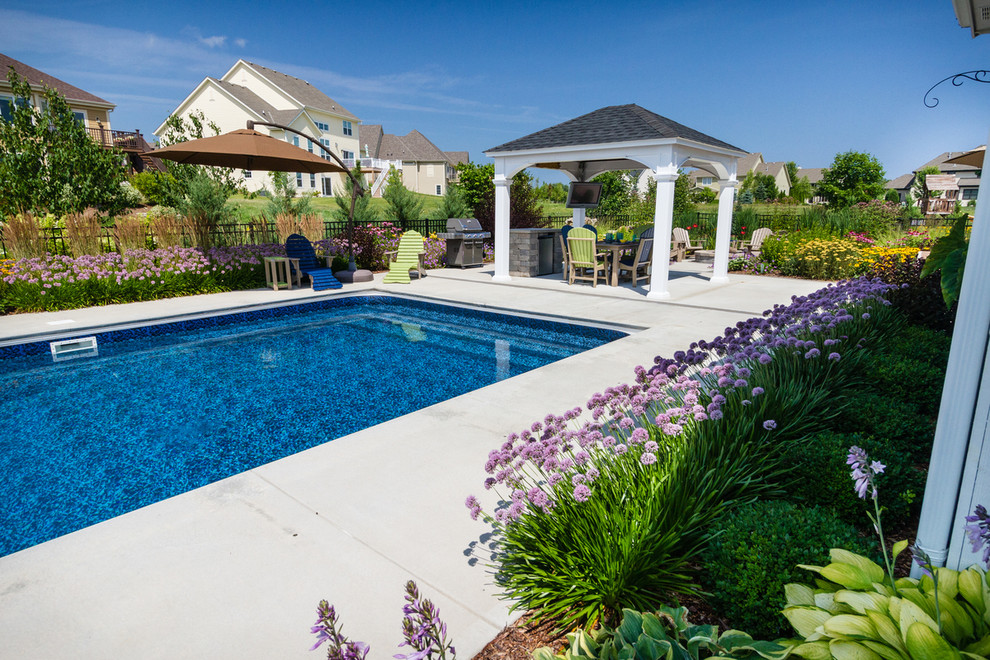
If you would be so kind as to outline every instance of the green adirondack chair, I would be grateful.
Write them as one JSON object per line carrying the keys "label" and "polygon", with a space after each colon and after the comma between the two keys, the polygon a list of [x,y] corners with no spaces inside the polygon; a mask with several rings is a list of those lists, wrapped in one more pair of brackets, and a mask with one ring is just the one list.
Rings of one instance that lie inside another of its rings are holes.
{"label": "green adirondack chair", "polygon": [[575,227],[568,232],[567,241],[570,269],[569,284],[573,284],[575,279],[583,279],[592,281],[592,287],[597,286],[598,273],[602,272],[603,278],[606,278],[606,266],[604,258],[599,254],[596,246],[597,242],[597,233],[582,227]]}
{"label": "green adirondack chair", "polygon": [[411,283],[410,270],[416,270],[420,278],[426,273],[422,261],[425,251],[423,235],[411,230],[406,232],[401,236],[397,250],[385,253],[390,257],[389,266],[389,271],[383,279],[383,283]]}

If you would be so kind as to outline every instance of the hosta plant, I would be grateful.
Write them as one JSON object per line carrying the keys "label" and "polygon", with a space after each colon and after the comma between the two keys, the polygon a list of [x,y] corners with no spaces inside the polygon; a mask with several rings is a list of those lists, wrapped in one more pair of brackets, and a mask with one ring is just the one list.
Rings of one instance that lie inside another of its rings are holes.
{"label": "hosta plant", "polygon": [[687,609],[683,607],[675,609],[662,606],[654,613],[624,609],[621,623],[614,629],[602,627],[590,633],[582,629],[567,635],[568,646],[557,656],[546,646],[533,652],[533,660],[575,660],[579,659],[610,660],[698,660],[702,658],[765,658],[769,660],[781,659],[787,657],[787,647],[771,642],[753,640],[748,634],[735,630],[729,630],[719,635],[715,625],[693,625],[687,619]]}
{"label": "hosta plant", "polygon": [[[815,587],[793,583],[786,587],[787,606],[783,613],[800,637],[787,641],[792,655],[811,660],[842,658],[873,660],[920,660],[950,658],[986,658],[990,653],[990,586],[985,570],[975,565],[963,571],[938,568],[921,579],[900,578],[892,585],[881,567],[865,557],[840,549],[832,549],[830,565],[824,566],[801,566],[818,574]],[[907,547],[907,541],[894,545],[894,557]]]}

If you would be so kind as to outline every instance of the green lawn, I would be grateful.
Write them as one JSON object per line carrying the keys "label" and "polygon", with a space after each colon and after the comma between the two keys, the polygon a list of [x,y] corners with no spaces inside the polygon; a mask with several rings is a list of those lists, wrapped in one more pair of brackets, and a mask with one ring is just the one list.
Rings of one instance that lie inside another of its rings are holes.
{"label": "green lawn", "polygon": [[[268,199],[264,197],[248,198],[243,195],[234,195],[229,200],[231,204],[237,208],[239,215],[246,219],[261,214],[268,205]],[[312,207],[319,213],[327,215],[338,208],[335,199],[330,197],[312,197],[311,202]],[[440,205],[442,197],[413,193],[424,202],[424,214],[428,216]],[[386,199],[378,198],[372,198],[371,203],[372,208],[376,209],[381,217],[384,218],[387,207]]]}

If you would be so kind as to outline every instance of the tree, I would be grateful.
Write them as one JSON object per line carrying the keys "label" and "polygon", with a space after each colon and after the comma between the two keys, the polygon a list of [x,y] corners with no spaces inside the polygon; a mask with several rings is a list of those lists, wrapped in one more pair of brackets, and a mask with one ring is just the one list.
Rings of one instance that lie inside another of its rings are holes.
{"label": "tree", "polygon": [[788,173],[789,180],[792,186],[798,182],[799,178],[799,169],[794,161],[789,161],[785,163],[785,167]]}
{"label": "tree", "polygon": [[798,203],[803,204],[814,196],[814,189],[807,176],[802,176],[792,182],[791,188],[789,196]]}
{"label": "tree", "polygon": [[934,198],[941,196],[942,191],[929,191],[927,184],[927,176],[941,174],[941,171],[935,166],[928,166],[918,170],[915,174],[915,179],[912,188],[912,195],[918,202],[922,215],[927,214],[929,205],[928,200]]}
{"label": "tree", "polygon": [[[458,164],[459,184],[464,193],[465,201],[485,231],[494,232],[495,199],[494,186],[494,164],[480,166],[472,162]],[[522,171],[514,176],[510,185],[510,211],[511,225],[516,228],[538,227],[542,225],[542,212],[540,203],[532,184],[534,179],[528,172]]]}
{"label": "tree", "polygon": [[[232,168],[212,167],[178,163],[162,159],[166,171],[147,173],[137,178],[135,185],[152,203],[177,208],[188,195],[191,182],[204,176],[208,177],[227,198],[239,190],[239,184]],[[167,119],[159,142],[162,147],[191,140],[220,134],[219,126],[207,119],[202,111],[194,111],[184,118],[179,115],[172,115]],[[273,185],[277,185],[273,176]]]}
{"label": "tree", "polygon": [[695,208],[690,199],[691,182],[687,174],[679,171],[679,175],[675,182],[673,212],[675,214],[693,211]]}
{"label": "tree", "polygon": [[78,122],[65,99],[56,91],[46,86],[42,90],[43,101],[38,108],[33,103],[31,86],[10,68],[7,78],[15,98],[10,122],[0,120],[0,216],[14,215],[19,212],[66,214],[94,207],[113,213],[119,212],[126,205],[126,196],[121,184],[125,179],[124,155],[116,150],[106,149],[90,138],[84,126]]}
{"label": "tree", "polygon": [[822,179],[818,185],[818,192],[832,208],[847,208],[857,203],[870,201],[883,195],[886,180],[883,166],[873,155],[852,151],[836,154],[831,166],[823,170]]}
{"label": "tree", "polygon": [[603,183],[599,204],[595,209],[589,209],[588,215],[597,218],[623,215],[628,213],[630,204],[632,200],[632,187],[627,172],[619,171],[608,171],[595,176],[593,181]]}
{"label": "tree", "polygon": [[713,189],[705,187],[697,187],[689,190],[689,201],[694,204],[707,204],[716,202],[718,198],[717,193]]}
{"label": "tree", "polygon": [[[344,177],[344,188],[338,187],[335,191],[334,200],[337,208],[333,210],[332,216],[336,221],[348,222],[350,215],[350,206],[352,197],[353,183],[350,177]],[[354,210],[354,224],[374,223],[380,220],[377,212],[371,205],[371,196],[368,189],[364,188],[361,195],[356,198]],[[361,181],[360,162],[356,162],[352,172],[357,179]]]}
{"label": "tree", "polygon": [[776,181],[772,175],[764,173],[759,173],[752,170],[748,172],[741,185],[741,191],[752,193],[754,200],[762,202],[775,201],[779,195],[779,191],[776,185]]}
{"label": "tree", "polygon": [[298,217],[313,212],[310,196],[301,196],[296,198],[296,188],[291,182],[287,172],[270,172],[270,177],[273,189],[270,193],[264,215],[270,220],[274,221],[278,215],[290,215]]}
{"label": "tree", "polygon": [[432,212],[431,217],[435,219],[466,218],[471,211],[466,203],[464,193],[460,186],[455,184],[449,184],[439,206]]}
{"label": "tree", "polygon": [[418,220],[422,217],[424,202],[419,198],[403,184],[401,172],[393,166],[389,173],[382,196],[387,202],[386,215],[389,219],[400,223],[409,220]]}

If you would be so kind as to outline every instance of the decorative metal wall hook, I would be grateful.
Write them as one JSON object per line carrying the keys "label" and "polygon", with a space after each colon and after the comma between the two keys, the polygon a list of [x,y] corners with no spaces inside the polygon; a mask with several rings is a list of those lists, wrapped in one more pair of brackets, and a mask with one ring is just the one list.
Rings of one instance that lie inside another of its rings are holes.
{"label": "decorative metal wall hook", "polygon": [[974,70],[960,73],[947,77],[934,85],[927,91],[924,97],[924,103],[926,107],[933,108],[939,104],[939,98],[932,96],[929,101],[929,96],[935,88],[947,81],[951,81],[953,86],[961,86],[965,80],[969,80],[982,83],[990,83],[990,71],[986,70]]}

